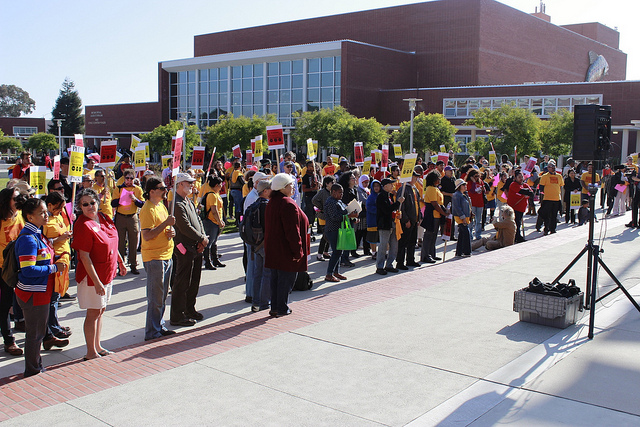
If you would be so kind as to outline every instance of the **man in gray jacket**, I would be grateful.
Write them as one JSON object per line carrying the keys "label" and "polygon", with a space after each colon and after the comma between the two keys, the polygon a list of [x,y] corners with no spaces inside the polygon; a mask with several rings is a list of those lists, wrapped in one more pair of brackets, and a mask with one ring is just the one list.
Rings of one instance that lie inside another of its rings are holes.
{"label": "man in gray jacket", "polygon": [[195,305],[200,283],[203,257],[203,252],[208,243],[208,239],[201,220],[192,201],[188,196],[192,194],[195,179],[186,173],[179,173],[176,178],[175,208],[174,212],[176,233],[174,240],[175,273],[173,278],[171,312],[170,317],[170,324],[174,326],[193,326],[198,321],[205,317],[195,310]]}

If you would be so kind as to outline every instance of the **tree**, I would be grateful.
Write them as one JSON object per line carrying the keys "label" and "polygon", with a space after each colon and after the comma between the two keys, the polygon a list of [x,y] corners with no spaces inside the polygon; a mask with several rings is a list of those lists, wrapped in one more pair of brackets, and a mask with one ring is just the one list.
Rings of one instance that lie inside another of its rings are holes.
{"label": "tree", "polygon": [[30,136],[28,141],[25,147],[29,149],[34,150],[37,152],[47,152],[50,150],[58,150],[58,144],[54,135],[49,134],[47,133],[41,132]]}
{"label": "tree", "polygon": [[479,128],[492,128],[491,136],[487,139],[478,138],[471,148],[482,155],[487,156],[490,149],[490,140],[494,145],[495,151],[498,153],[511,155],[516,147],[519,154],[536,155],[540,149],[540,120],[534,113],[527,109],[517,108],[512,105],[503,105],[499,108],[494,110],[486,109],[477,110],[472,113],[474,118],[466,121],[464,125],[474,125]]}
{"label": "tree", "polygon": [[23,148],[22,144],[18,139],[5,136],[4,137],[4,133],[0,130],[0,150],[4,151],[8,150],[13,149],[21,150]]}
{"label": "tree", "polygon": [[338,153],[349,156],[353,153],[353,143],[358,141],[363,143],[365,153],[369,152],[388,140],[388,135],[383,125],[373,118],[366,119],[353,116],[344,108],[339,105],[332,109],[321,109],[316,111],[304,112],[296,118],[296,127],[292,132],[292,139],[299,146],[305,146],[308,138],[318,140],[319,147],[326,148],[336,148]]}
{"label": "tree", "polygon": [[540,131],[541,147],[542,153],[554,158],[562,155],[566,155],[571,152],[573,143],[574,114],[566,110],[560,112],[551,114],[550,120],[542,121]]}
{"label": "tree", "polygon": [[22,114],[30,114],[35,108],[35,102],[29,95],[29,93],[21,88],[14,85],[4,85],[0,85],[0,117],[18,117]]}
{"label": "tree", "polygon": [[235,117],[232,114],[220,116],[217,123],[208,127],[204,135],[204,139],[208,151],[212,151],[215,146],[217,154],[230,154],[232,151],[232,147],[239,144],[242,151],[251,149],[251,140],[261,134],[263,138],[263,150],[267,152],[267,142],[266,127],[278,123],[275,115],[257,116],[255,115],[251,118],[243,116]]}
{"label": "tree", "polygon": [[61,130],[63,136],[71,136],[75,134],[84,133],[84,116],[82,113],[82,102],[76,89],[74,82],[67,77],[63,83],[54,107],[52,111],[53,122],[49,129],[49,132],[57,135],[58,131],[58,126],[54,119],[63,119]]}
{"label": "tree", "polygon": [[[458,129],[453,125],[441,114],[426,114],[423,112],[414,117],[414,149],[418,152],[424,152],[428,151],[435,152],[440,152],[440,145],[445,145],[446,150],[457,150],[454,136]],[[400,124],[400,132],[394,137],[394,142],[402,145],[403,151],[408,152],[410,147],[410,121],[405,121]]]}
{"label": "tree", "polygon": [[[139,135],[142,142],[148,142],[150,151],[152,153],[170,154],[171,150],[172,137],[176,135],[177,131],[183,128],[182,122],[176,121],[171,121],[169,124],[156,127],[155,129],[148,133]],[[200,144],[200,138],[197,134],[199,131],[198,126],[192,125],[186,128],[185,136],[187,152],[187,158],[191,157],[192,147]]]}

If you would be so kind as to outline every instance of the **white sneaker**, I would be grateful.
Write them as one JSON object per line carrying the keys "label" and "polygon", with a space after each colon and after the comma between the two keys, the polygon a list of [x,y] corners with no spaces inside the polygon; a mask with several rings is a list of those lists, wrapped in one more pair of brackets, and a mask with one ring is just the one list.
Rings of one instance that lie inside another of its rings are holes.
{"label": "white sneaker", "polygon": [[317,256],[316,257],[318,261],[325,261],[325,260],[322,254],[317,254]]}

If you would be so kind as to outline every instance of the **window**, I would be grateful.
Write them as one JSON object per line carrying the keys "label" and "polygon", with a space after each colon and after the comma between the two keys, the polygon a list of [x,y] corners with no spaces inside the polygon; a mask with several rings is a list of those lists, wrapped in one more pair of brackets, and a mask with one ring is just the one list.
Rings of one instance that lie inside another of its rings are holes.
{"label": "window", "polygon": [[37,127],[17,126],[13,126],[13,135],[32,135],[38,133],[38,129]]}

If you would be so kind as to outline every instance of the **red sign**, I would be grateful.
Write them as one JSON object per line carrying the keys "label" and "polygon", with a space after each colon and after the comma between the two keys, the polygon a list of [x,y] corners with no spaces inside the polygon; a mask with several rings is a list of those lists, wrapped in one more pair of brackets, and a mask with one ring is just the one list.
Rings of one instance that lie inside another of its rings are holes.
{"label": "red sign", "polygon": [[83,141],[83,135],[81,134],[74,134],[75,144],[77,146],[82,147],[84,146]]}
{"label": "red sign", "polygon": [[205,147],[202,147],[198,146],[193,148],[192,159],[191,164],[192,168],[195,168],[202,169],[204,164],[204,159]]}
{"label": "red sign", "polygon": [[184,130],[178,130],[176,135],[173,156],[173,167],[172,176],[176,176],[178,174],[180,165],[182,149]]}
{"label": "red sign", "polygon": [[363,143],[361,142],[355,142],[354,145],[354,149],[355,165],[358,166],[363,166],[364,164],[364,156]]}
{"label": "red sign", "polygon": [[281,123],[280,125],[266,126],[267,133],[268,145],[269,150],[280,149],[285,149],[284,142],[284,138],[283,131]]}
{"label": "red sign", "polygon": [[59,155],[55,155],[54,158],[53,167],[54,179],[59,179],[60,169],[60,157]]}
{"label": "red sign", "polygon": [[171,148],[171,153],[173,153],[175,148],[176,137],[174,137],[176,136],[172,137]]}
{"label": "red sign", "polygon": [[253,161],[252,150],[246,150],[246,164],[249,165],[253,163]]}
{"label": "red sign", "polygon": [[383,171],[387,171],[388,165],[389,154],[389,150],[388,145],[382,145],[381,167],[382,172]]}
{"label": "red sign", "polygon": [[252,153],[255,152],[255,146],[256,142],[255,139],[251,139],[251,149]]}
{"label": "red sign", "polygon": [[239,144],[233,147],[232,146],[233,152],[233,156],[237,158],[241,158],[242,156],[241,150]]}
{"label": "red sign", "polygon": [[105,143],[107,142],[101,144],[100,151],[100,160],[99,162],[102,167],[111,167],[115,166],[116,156],[117,142],[111,143]]}

